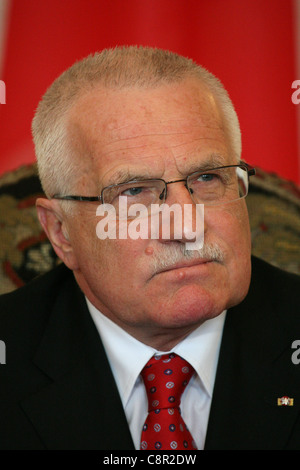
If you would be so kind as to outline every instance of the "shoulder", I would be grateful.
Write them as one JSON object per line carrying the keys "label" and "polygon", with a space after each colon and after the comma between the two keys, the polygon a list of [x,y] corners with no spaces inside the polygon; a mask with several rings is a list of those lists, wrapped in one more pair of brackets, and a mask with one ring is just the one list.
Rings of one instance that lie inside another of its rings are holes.
{"label": "shoulder", "polygon": [[48,315],[56,301],[57,297],[61,296],[66,289],[68,285],[76,284],[72,272],[65,265],[61,264],[49,272],[36,278],[24,286],[14,291],[0,296],[0,323],[2,331],[12,323],[17,324],[18,321],[21,324],[28,322],[41,322],[43,318]]}
{"label": "shoulder", "polygon": [[276,298],[288,295],[299,300],[300,298],[300,275],[285,271],[253,256],[252,259],[252,270],[251,287],[272,293]]}
{"label": "shoulder", "polygon": [[252,257],[252,274],[250,288],[247,296],[242,304],[253,318],[262,323],[263,318],[273,324],[277,321],[279,325],[286,325],[291,331],[296,328],[300,328],[300,319],[299,315],[300,299],[300,276],[283,270],[273,266],[260,259]]}
{"label": "shoulder", "polygon": [[300,276],[283,270],[273,266],[266,262],[256,257],[252,257],[252,270],[251,281],[248,293],[241,303],[230,308],[228,317],[235,325],[239,325],[239,330],[249,331],[262,331],[264,336],[269,332],[277,330],[279,338],[285,329],[290,334],[294,335],[295,331],[299,331],[300,325],[299,307],[300,305]]}
{"label": "shoulder", "polygon": [[45,274],[39,276],[34,279],[27,284],[11,292],[4,294],[0,295],[0,305],[14,303],[25,299],[33,294],[36,296],[41,296],[47,294],[49,291],[59,287],[68,277],[72,276],[72,272],[63,264],[61,264]]}

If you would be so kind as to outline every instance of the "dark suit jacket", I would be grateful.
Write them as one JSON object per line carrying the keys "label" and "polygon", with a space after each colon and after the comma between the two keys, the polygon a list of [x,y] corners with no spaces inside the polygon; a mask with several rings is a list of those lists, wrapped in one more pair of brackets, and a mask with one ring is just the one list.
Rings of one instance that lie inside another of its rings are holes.
{"label": "dark suit jacket", "polygon": [[[6,364],[0,365],[0,449],[87,449],[116,450],[133,449],[133,444],[116,386],[100,339],[86,306],[84,298],[76,284],[72,273],[63,265],[17,291],[0,297],[0,339],[6,343]],[[298,277],[278,270],[257,259],[253,259],[253,276],[248,296],[239,306],[229,309],[226,319],[206,440],[206,449],[300,449],[300,366],[290,360],[294,351],[291,347],[294,340],[300,339],[300,304],[299,300],[300,282]],[[277,406],[277,399],[285,395],[294,399],[294,406]]]}

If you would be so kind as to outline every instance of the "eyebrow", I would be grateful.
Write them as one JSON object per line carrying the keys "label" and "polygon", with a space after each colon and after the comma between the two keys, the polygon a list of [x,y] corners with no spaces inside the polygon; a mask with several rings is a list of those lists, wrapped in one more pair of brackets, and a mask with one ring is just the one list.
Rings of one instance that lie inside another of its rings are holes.
{"label": "eyebrow", "polygon": [[[147,172],[146,174],[136,173],[134,171],[128,170],[121,170],[117,171],[114,175],[112,175],[109,181],[105,186],[110,186],[110,185],[127,183],[133,181],[137,180],[142,181],[150,179],[161,179],[158,177],[152,176]],[[202,163],[196,162],[188,168],[187,175],[198,171],[204,171],[222,166],[226,166],[225,158],[219,154],[211,154]]]}
{"label": "eyebrow", "polygon": [[225,160],[225,157],[219,154],[210,154],[205,160],[200,163],[201,162],[196,162],[189,167],[188,170],[188,174],[190,174],[199,171],[205,171],[209,169],[212,169],[224,166],[228,166]]}
{"label": "eyebrow", "polygon": [[127,170],[121,170],[117,172],[116,172],[110,179],[109,183],[105,186],[115,185],[113,184],[121,184],[137,180],[141,180],[141,181],[149,179],[156,179],[147,174],[143,173],[145,174],[134,173],[133,171]]}

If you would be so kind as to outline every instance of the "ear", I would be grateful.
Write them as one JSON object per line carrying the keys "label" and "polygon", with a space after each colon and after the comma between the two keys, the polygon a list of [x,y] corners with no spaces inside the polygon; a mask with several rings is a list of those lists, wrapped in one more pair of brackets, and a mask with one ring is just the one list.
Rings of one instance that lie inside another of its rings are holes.
{"label": "ear", "polygon": [[58,201],[53,200],[49,200],[45,198],[38,198],[36,202],[36,206],[39,220],[58,257],[72,270],[78,269],[78,264],[77,259],[74,253],[72,245],[69,239],[66,217],[59,205]]}

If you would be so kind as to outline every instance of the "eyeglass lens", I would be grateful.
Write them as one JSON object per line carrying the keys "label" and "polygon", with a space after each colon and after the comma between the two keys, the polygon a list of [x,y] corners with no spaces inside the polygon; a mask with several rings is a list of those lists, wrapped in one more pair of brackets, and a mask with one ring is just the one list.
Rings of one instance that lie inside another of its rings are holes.
{"label": "eyeglass lens", "polygon": [[[187,178],[187,185],[194,203],[209,205],[215,205],[233,201],[245,197],[248,191],[248,176],[247,169],[243,167],[227,167],[216,169],[195,173]],[[165,201],[167,184],[162,180],[145,180],[126,183],[106,188],[103,192],[103,203],[114,205],[117,215],[120,205],[120,201],[126,201],[127,208],[135,204],[140,204],[150,209],[152,204],[160,205]]]}

